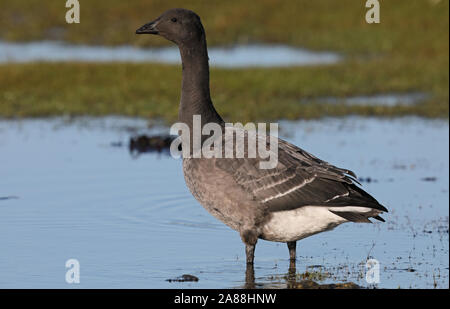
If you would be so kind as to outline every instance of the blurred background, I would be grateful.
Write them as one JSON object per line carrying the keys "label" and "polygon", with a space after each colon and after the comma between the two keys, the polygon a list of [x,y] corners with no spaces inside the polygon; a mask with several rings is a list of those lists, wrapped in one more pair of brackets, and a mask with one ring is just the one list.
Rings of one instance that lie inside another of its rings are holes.
{"label": "blurred background", "polygon": [[[134,31],[144,23],[154,19],[168,8],[179,7],[190,8],[200,15],[207,33],[209,47],[243,47],[253,45],[306,48],[311,51],[326,51],[336,53],[339,58],[324,65],[304,67],[293,65],[283,68],[276,66],[277,58],[290,57],[280,51],[267,54],[257,49],[247,54],[248,68],[244,61],[239,69],[214,68],[211,79],[214,102],[223,115],[231,121],[290,119],[352,114],[375,115],[421,115],[429,117],[448,117],[448,54],[448,1],[429,0],[407,1],[382,1],[380,10],[381,20],[380,24],[368,24],[365,19],[366,12],[365,1],[290,1],[260,0],[256,6],[253,1],[144,1],[140,0],[80,1],[80,24],[67,24],[65,18],[68,9],[61,0],[20,0],[14,1],[2,0],[0,6],[0,38],[3,42],[63,42],[72,46],[96,46],[100,47],[127,46],[152,47],[173,46],[166,40],[152,36],[137,36]],[[7,46],[1,45],[0,89],[1,97],[0,115],[4,117],[25,117],[57,115],[94,115],[115,114],[176,119],[181,75],[179,67],[154,63],[129,63],[133,55],[107,63],[80,63],[69,55],[65,63],[31,62],[27,61],[33,52],[47,55],[45,60],[58,59],[59,50],[53,45],[43,44],[32,49],[27,45],[19,45],[7,54]],[[251,59],[265,56],[270,58],[264,69],[251,63]],[[366,103],[362,97],[348,106],[342,98],[368,96],[373,100]],[[372,101],[382,95],[393,95],[391,104]],[[96,53],[102,57],[115,51],[104,49]],[[26,62],[22,64],[11,64],[7,57]],[[337,104],[330,104],[330,98],[335,98]],[[239,108],[244,101],[245,112]],[[270,68],[270,59],[275,62]]]}
{"label": "blurred background", "polygon": [[[241,287],[244,279],[244,253],[238,235],[207,214],[185,188],[180,163],[163,153],[170,124],[176,120],[180,94],[181,70],[178,49],[161,37],[134,34],[136,29],[170,8],[181,7],[193,10],[200,16],[206,31],[210,57],[212,98],[218,112],[229,122],[274,121],[280,122],[281,136],[333,164],[355,170],[366,189],[391,211],[384,224],[343,226],[332,232],[314,236],[299,243],[298,283],[285,280],[288,262],[285,245],[264,242],[258,247],[256,277],[261,287],[301,287],[304,280],[312,280],[321,284],[353,282],[361,286],[372,286],[364,280],[366,258],[373,257],[380,260],[383,273],[379,287],[402,288],[429,287],[448,288],[448,220],[449,2],[445,0],[380,1],[380,24],[367,24],[365,1],[343,0],[176,1],[140,0],[80,1],[80,23],[67,24],[65,17],[68,10],[63,0],[0,0],[0,196],[0,247],[4,249],[0,259],[0,287],[73,287],[64,281],[66,259],[80,259],[82,275],[80,287]],[[166,280],[188,272],[201,278],[197,283],[170,283]]]}

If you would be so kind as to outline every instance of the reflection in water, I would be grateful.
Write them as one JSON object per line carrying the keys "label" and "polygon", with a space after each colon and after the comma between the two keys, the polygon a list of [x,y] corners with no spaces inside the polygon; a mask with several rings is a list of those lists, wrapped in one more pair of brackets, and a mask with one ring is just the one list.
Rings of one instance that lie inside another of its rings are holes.
{"label": "reflection in water", "polygon": [[245,280],[245,284],[244,288],[249,289],[254,289],[255,287],[255,278],[254,265],[252,264],[248,264],[246,265]]}
{"label": "reflection in water", "polygon": [[353,282],[320,283],[320,281],[324,280],[321,273],[311,275],[308,271],[304,273],[297,273],[295,263],[291,262],[287,273],[281,276],[277,275],[273,276],[269,279],[265,279],[260,282],[255,281],[255,275],[254,266],[250,264],[246,266],[245,279],[245,284],[243,288],[247,289],[264,288],[309,289],[361,289],[362,287]]}

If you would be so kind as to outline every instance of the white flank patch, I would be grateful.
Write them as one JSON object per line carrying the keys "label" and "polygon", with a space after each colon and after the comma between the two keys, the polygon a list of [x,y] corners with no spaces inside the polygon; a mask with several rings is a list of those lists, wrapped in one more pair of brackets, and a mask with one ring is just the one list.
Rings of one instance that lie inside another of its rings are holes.
{"label": "white flank patch", "polygon": [[309,206],[304,206],[293,210],[274,212],[270,221],[266,223],[263,229],[263,235],[266,240],[283,242],[294,241],[325,231],[330,230],[342,223],[347,222],[347,220],[329,211],[330,210],[363,213],[370,213],[374,211],[373,209],[365,207],[355,207],[351,206],[341,207]]}

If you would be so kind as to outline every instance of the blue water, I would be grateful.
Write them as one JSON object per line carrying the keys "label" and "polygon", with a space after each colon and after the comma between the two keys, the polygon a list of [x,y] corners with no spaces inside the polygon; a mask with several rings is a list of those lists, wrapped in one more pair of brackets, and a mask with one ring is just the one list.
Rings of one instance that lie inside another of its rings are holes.
{"label": "blue water", "polygon": [[[330,104],[343,104],[353,106],[363,105],[364,106],[386,106],[390,107],[399,106],[412,105],[417,104],[422,102],[430,96],[426,93],[416,92],[410,92],[408,93],[385,93],[373,95],[361,96],[339,97],[320,97],[312,99],[316,102]],[[303,103],[311,103],[307,101]]]}
{"label": "blue water", "polygon": [[[152,62],[176,64],[181,63],[178,47],[150,48],[141,48],[130,46],[109,47],[105,46],[95,46],[71,45],[60,42],[46,41],[19,43],[0,41],[0,63],[5,62],[60,61],[109,62],[113,61],[132,62]],[[342,60],[340,55],[330,52],[317,52],[281,45],[239,45],[227,47],[209,47],[208,52],[211,66],[232,68],[233,67],[274,67],[315,65],[332,64]]]}
{"label": "blue water", "polygon": [[[0,120],[0,288],[223,288],[244,286],[245,273],[244,250],[239,235],[208,214],[190,194],[184,183],[180,161],[161,154],[147,154],[134,158],[128,152],[126,145],[130,135],[141,132],[152,133],[167,132],[167,128],[157,125],[148,130],[145,120],[109,117],[98,119],[83,118],[73,121],[59,118],[30,120]],[[449,268],[448,206],[449,202],[449,125],[447,120],[426,120],[418,118],[379,119],[351,117],[344,118],[280,123],[280,135],[332,164],[351,169],[364,179],[370,177],[371,182],[363,182],[363,188],[372,194],[391,211],[384,216],[386,223],[364,224],[344,224],[330,232],[319,234],[298,242],[297,272],[304,272],[309,266],[318,265],[330,276],[322,282],[338,282],[351,281],[366,287],[364,263],[369,255],[380,262],[380,288],[448,288]],[[286,244],[259,241],[256,251],[255,272],[257,285],[267,287],[284,287],[289,262]],[[65,280],[65,262],[72,257],[80,262],[80,283],[68,285]],[[165,281],[183,274],[192,274],[199,278],[198,282],[172,283]],[[126,147],[113,147],[118,142],[122,142]]]}

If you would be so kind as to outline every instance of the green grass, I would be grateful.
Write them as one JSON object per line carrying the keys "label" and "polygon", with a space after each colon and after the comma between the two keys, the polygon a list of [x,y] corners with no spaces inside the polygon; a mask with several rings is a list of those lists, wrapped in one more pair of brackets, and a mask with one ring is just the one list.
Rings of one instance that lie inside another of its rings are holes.
{"label": "green grass", "polygon": [[[355,61],[343,66],[273,69],[253,69],[237,70],[213,69],[211,75],[212,92],[217,109],[228,119],[234,121],[289,119],[354,114],[387,116],[415,114],[431,117],[442,117],[448,114],[448,90],[436,87],[435,79],[431,79],[420,73],[420,67],[413,70],[408,66],[388,66],[386,70],[380,70],[376,62],[361,62]],[[72,63],[33,63],[31,64],[16,64],[0,66],[0,114],[7,117],[47,116],[64,114],[69,115],[95,115],[118,114],[158,118],[173,121],[177,115],[181,77],[181,69],[177,66],[120,63],[104,64]],[[427,90],[435,86],[436,92],[428,101],[418,105],[390,107],[377,106],[355,106],[315,104],[301,104],[300,99],[319,97],[327,95],[344,96],[351,94],[368,94],[382,92],[404,92],[412,90]],[[353,75],[356,70],[364,73],[357,76]]]}
{"label": "green grass", "polygon": [[80,1],[81,24],[66,24],[65,19],[66,9],[63,0],[13,0],[0,3],[0,37],[7,40],[42,40],[50,37],[77,43],[102,44],[169,45],[167,41],[148,36],[135,36],[134,31],[142,24],[151,20],[167,9],[175,7],[184,7],[196,11],[201,17],[208,35],[208,41],[210,45],[240,43],[245,43],[253,41],[290,44],[319,49],[330,49],[355,53],[405,51],[432,54],[448,47],[448,1],[442,0],[381,0],[381,24],[367,24],[364,18],[366,10],[364,0],[314,0],[287,0],[283,1],[271,0],[259,0],[255,6],[255,0],[211,0],[207,1],[191,0],[136,0]]}
{"label": "green grass", "polygon": [[[251,0],[229,1],[145,1],[139,0],[81,1],[81,24],[65,24],[65,1],[14,0],[0,2],[0,39],[21,41],[55,39],[76,43],[113,45],[124,44],[160,46],[171,43],[154,36],[135,36],[135,29],[170,7],[187,7],[199,13],[205,26],[210,46],[253,42],[280,43],[320,50],[334,50],[342,53],[346,60],[336,65],[313,67],[297,67],[278,69],[213,69],[211,75],[212,96],[217,109],[230,121],[240,121],[306,118],[354,114],[383,116],[416,115],[431,117],[448,117],[449,109],[449,39],[449,3],[444,0],[381,0],[381,24],[369,24],[365,22],[365,1],[347,0],[283,1],[259,0],[257,5]],[[118,114],[161,118],[171,121],[177,117],[181,72],[180,66],[149,64],[111,63],[101,64],[62,63],[0,64],[0,116],[7,117],[45,116],[66,114],[73,115],[95,115]],[[301,100],[317,101],[317,97],[334,96],[367,95],[388,92],[404,92],[419,91],[431,94],[427,100],[418,105],[388,107],[311,104],[299,104]]]}

